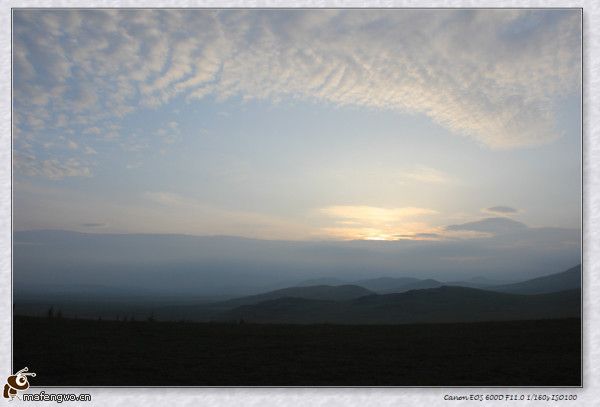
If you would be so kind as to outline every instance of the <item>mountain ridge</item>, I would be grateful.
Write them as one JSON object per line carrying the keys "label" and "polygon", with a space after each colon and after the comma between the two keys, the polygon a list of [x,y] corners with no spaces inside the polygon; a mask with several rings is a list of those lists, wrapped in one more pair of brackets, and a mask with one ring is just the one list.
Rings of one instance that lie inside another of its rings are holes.
{"label": "mountain ridge", "polygon": [[503,292],[526,294],[541,294],[554,292],[567,289],[575,289],[581,287],[581,263],[565,271],[535,278],[516,283],[500,285],[489,287],[490,290]]}
{"label": "mountain ridge", "polygon": [[230,307],[253,304],[271,300],[276,300],[282,298],[299,298],[311,300],[323,300],[340,301],[349,300],[372,294],[373,292],[363,287],[356,285],[346,284],[344,285],[334,286],[326,285],[306,286],[290,287],[259,294],[230,299],[220,303],[221,306]]}
{"label": "mountain ridge", "polygon": [[251,305],[243,305],[219,314],[216,320],[240,320],[263,323],[332,323],[355,324],[379,324],[496,321],[503,320],[548,319],[574,317],[580,317],[580,290],[570,290],[548,294],[528,295],[504,293],[463,287],[443,286],[438,288],[408,291],[404,293],[384,294],[373,294],[346,301],[316,300],[289,297],[270,300]]}

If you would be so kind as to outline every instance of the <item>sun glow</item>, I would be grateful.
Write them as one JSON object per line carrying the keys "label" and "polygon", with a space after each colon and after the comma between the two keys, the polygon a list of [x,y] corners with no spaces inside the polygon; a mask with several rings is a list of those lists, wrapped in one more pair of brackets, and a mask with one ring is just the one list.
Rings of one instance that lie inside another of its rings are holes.
{"label": "sun glow", "polygon": [[439,230],[428,227],[424,227],[415,229],[404,227],[401,225],[396,228],[386,228],[382,229],[372,228],[363,228],[339,227],[325,228],[320,230],[321,237],[325,237],[342,240],[359,240],[382,241],[413,240],[438,240],[444,238]]}
{"label": "sun glow", "polygon": [[421,218],[436,215],[436,211],[427,208],[409,207],[388,208],[365,206],[331,206],[320,209],[320,213],[332,218],[334,225],[320,229],[321,234],[331,238],[345,240],[363,240],[384,241],[407,240],[421,240],[437,238],[439,231],[428,222],[424,222]]}
{"label": "sun glow", "polygon": [[364,240],[377,241],[388,241],[397,240],[397,238],[387,235],[377,235],[373,236],[369,236],[365,238],[364,239]]}

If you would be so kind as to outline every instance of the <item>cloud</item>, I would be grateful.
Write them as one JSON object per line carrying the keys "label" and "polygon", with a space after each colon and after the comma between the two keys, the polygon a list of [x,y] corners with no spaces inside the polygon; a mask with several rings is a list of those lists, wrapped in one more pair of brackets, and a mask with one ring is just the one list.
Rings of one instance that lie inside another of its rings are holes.
{"label": "cloud", "polygon": [[424,239],[431,238],[439,238],[440,236],[439,234],[435,233],[418,233],[414,235],[417,238],[426,238]]}
{"label": "cloud", "polygon": [[396,236],[397,239],[404,240],[439,240],[444,238],[443,234],[438,233],[434,233],[416,232],[418,233],[406,234],[401,234]]}
{"label": "cloud", "polygon": [[386,208],[367,206],[331,206],[320,209],[320,212],[332,217],[355,221],[372,222],[392,222],[401,220],[407,218],[422,215],[428,215],[438,213],[430,209],[414,207]]}
{"label": "cloud", "polygon": [[170,121],[155,131],[154,134],[162,140],[166,144],[172,144],[176,142],[180,139],[181,134],[178,123],[174,121]]}
{"label": "cloud", "polygon": [[518,212],[518,210],[514,208],[507,206],[496,206],[492,207],[486,208],[483,211],[488,213],[500,215],[514,214]]}
{"label": "cloud", "polygon": [[142,166],[142,162],[141,162],[137,161],[139,162],[134,162],[126,164],[125,168],[128,170],[136,169],[141,167]]}
{"label": "cloud", "polygon": [[84,130],[83,131],[84,134],[88,134],[99,135],[103,132],[102,131],[99,127],[91,127]]}
{"label": "cloud", "polygon": [[84,153],[87,155],[96,155],[97,153],[97,151],[91,147],[90,146],[86,146],[84,149]]}
{"label": "cloud", "polygon": [[444,183],[450,181],[446,174],[436,169],[424,166],[418,166],[413,169],[405,171],[401,174],[403,178],[423,183],[432,183],[437,184]]}
{"label": "cloud", "polygon": [[188,201],[182,196],[178,194],[169,192],[146,192],[144,195],[145,198],[153,202],[161,205],[170,206],[174,206],[183,204]]}
{"label": "cloud", "polygon": [[20,172],[29,176],[40,176],[52,180],[60,180],[69,177],[91,177],[91,168],[77,159],[73,158],[69,158],[64,160],[52,159],[38,160],[35,155],[31,155],[15,154],[13,158],[13,163],[15,170]]}
{"label": "cloud", "polygon": [[494,234],[503,234],[521,231],[528,228],[525,224],[514,220],[502,217],[495,217],[491,218],[487,218],[476,221],[453,225],[446,226],[446,231],[457,231],[478,232]]}
{"label": "cloud", "polygon": [[580,10],[103,10],[25,10],[15,10],[13,54],[15,124],[23,132],[30,132],[40,143],[48,129],[98,129],[104,134],[119,135],[107,125],[141,108],[156,108],[180,96],[190,101],[203,98],[282,101],[286,99],[423,114],[457,134],[467,136],[488,147],[501,149],[543,144],[561,136],[556,128],[556,99],[579,90],[581,17]]}

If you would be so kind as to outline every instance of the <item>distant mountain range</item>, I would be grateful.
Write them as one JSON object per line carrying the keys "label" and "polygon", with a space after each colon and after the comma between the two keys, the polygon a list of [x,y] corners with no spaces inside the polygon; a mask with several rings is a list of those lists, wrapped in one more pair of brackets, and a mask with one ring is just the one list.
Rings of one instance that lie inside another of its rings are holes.
{"label": "distant mountain range", "polygon": [[466,322],[500,320],[514,320],[580,317],[581,266],[577,266],[566,271],[514,284],[494,286],[483,289],[447,285],[432,279],[421,280],[413,278],[381,278],[356,282],[377,290],[381,294],[375,294],[363,287],[355,285],[294,287],[222,302],[221,305],[233,307],[215,315],[216,320],[238,320],[273,323],[323,323],[368,324],[431,322]]}
{"label": "distant mountain range", "polygon": [[476,277],[469,280],[444,282],[433,279],[422,279],[411,277],[378,277],[380,278],[358,280],[350,282],[335,278],[320,278],[302,281],[296,285],[302,287],[317,285],[326,285],[337,286],[350,284],[363,287],[376,293],[383,294],[404,292],[415,289],[435,288],[445,285],[460,286],[474,288],[487,288],[495,285],[499,285],[502,283],[495,280],[491,280],[481,277]]}
{"label": "distant mountain range", "polygon": [[283,298],[300,298],[314,300],[319,300],[342,301],[354,299],[375,293],[365,288],[355,285],[341,285],[337,286],[321,285],[315,286],[285,288],[261,294],[232,299],[227,301],[221,302],[220,305],[224,307],[235,307],[239,306],[259,303],[265,301]]}
{"label": "distant mountain range", "polygon": [[517,283],[494,286],[490,288],[495,291],[525,294],[542,294],[571,289],[576,289],[581,287],[581,264],[565,271]]}
{"label": "distant mountain range", "polygon": [[502,320],[519,320],[580,317],[580,290],[571,290],[548,294],[534,295],[509,294],[462,287],[443,286],[435,289],[414,290],[399,294],[371,295],[347,301],[314,300],[286,297],[238,307],[219,314],[216,319],[226,321],[240,321],[267,323],[328,323],[351,324],[380,324],[487,321]]}
{"label": "distant mountain range", "polygon": [[388,289],[380,290],[379,293],[383,294],[407,292],[407,291],[424,289],[441,287],[445,283],[432,279],[424,279],[422,280],[418,280],[414,282]]}
{"label": "distant mountain range", "polygon": [[417,278],[409,277],[381,277],[377,278],[360,280],[353,283],[378,293],[391,290],[398,289],[405,286],[417,283],[422,280]]}
{"label": "distant mountain range", "polygon": [[310,286],[312,282],[319,283],[313,285],[327,285],[338,286],[344,284],[350,284],[363,287],[378,294],[400,293],[418,289],[436,288],[443,286],[454,286],[484,289],[494,291],[521,294],[541,294],[579,288],[581,287],[581,266],[579,265],[566,271],[515,283],[507,284],[481,277],[476,277],[463,281],[450,281],[446,282],[433,279],[420,279],[412,277],[383,277],[361,280],[349,283],[338,279],[330,278],[307,280],[300,286]]}
{"label": "distant mountain range", "polygon": [[[360,242],[344,245],[323,246],[290,242],[263,242],[226,237],[212,238],[192,238],[184,236],[118,236],[49,232],[24,232],[15,235],[16,262],[22,282],[14,287],[16,309],[35,315],[45,312],[51,304],[64,310],[64,314],[107,317],[126,316],[146,317],[152,315],[159,319],[208,321],[212,320],[295,323],[373,323],[448,322],[580,317],[581,265],[562,272],[510,284],[479,277],[450,281],[410,277],[383,277],[347,281],[333,277],[320,278],[313,271],[309,275],[318,277],[291,285],[289,277],[279,279],[273,270],[265,275],[258,263],[252,265],[242,262],[225,265],[207,260],[199,271],[199,263],[177,263],[178,254],[189,256],[203,250],[206,258],[223,256],[222,242],[243,255],[245,260],[252,259],[259,247],[266,245],[279,259],[278,267],[287,267],[287,259],[281,251],[293,253],[303,259],[323,252],[357,259],[374,253],[366,250],[368,243]],[[178,249],[170,260],[159,263],[152,257],[142,264],[126,262],[142,253],[160,258],[158,251],[170,245]],[[83,274],[95,276],[98,281],[119,281],[117,276],[128,274],[128,281],[114,290],[93,281],[82,283],[74,280]],[[64,263],[63,273],[74,279],[56,278],[52,280],[70,282],[70,286],[52,286],[52,282],[37,278],[32,270],[44,270],[46,277],[59,273],[57,266]],[[81,272],[78,257],[67,250],[79,244],[86,257],[97,256],[99,261]],[[108,259],[119,255],[127,266],[105,262],[106,253],[92,248],[110,247]],[[55,268],[43,269],[49,260],[63,259],[53,263]],[[106,304],[120,300],[118,305],[111,308]],[[179,289],[170,291],[172,284],[178,285]],[[30,254],[25,248],[36,248]],[[59,241],[58,247],[49,243]],[[36,255],[35,262],[27,264]],[[146,279],[140,281],[142,272]],[[388,246],[376,246],[383,250]]]}

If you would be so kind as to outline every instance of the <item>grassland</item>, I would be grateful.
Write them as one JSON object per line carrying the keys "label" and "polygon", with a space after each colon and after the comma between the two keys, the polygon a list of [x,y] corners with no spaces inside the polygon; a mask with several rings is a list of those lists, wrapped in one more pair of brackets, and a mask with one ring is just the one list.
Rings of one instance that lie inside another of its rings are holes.
{"label": "grassland", "polygon": [[13,366],[19,369],[26,366],[38,375],[30,380],[32,386],[330,386],[579,386],[581,382],[580,319],[439,324],[387,325],[308,325],[159,322],[128,322],[40,318],[15,316],[13,322]]}

